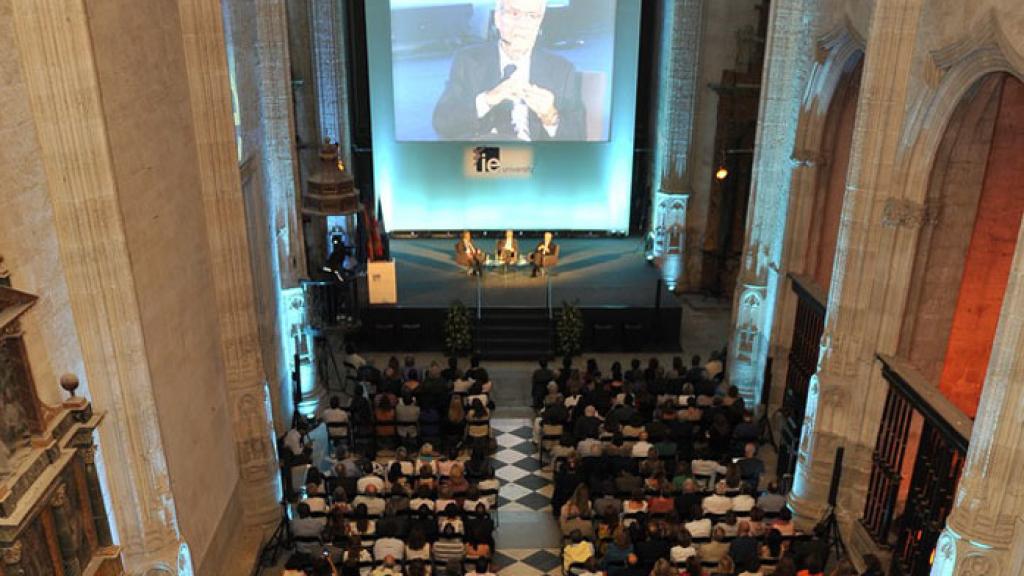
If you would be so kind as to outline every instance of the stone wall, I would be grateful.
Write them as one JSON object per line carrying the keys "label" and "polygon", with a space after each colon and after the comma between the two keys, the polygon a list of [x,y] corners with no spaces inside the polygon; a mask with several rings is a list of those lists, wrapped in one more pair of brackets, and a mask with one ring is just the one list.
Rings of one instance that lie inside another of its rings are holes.
{"label": "stone wall", "polygon": [[916,251],[913,276],[904,325],[901,332],[900,354],[907,359],[930,381],[937,382],[941,374],[959,290],[951,289],[961,278],[978,206],[978,200],[987,163],[1003,79],[994,75],[983,80],[965,96],[948,123],[948,127],[935,157],[927,193],[929,217],[922,228]]}
{"label": "stone wall", "polygon": [[1014,79],[1004,82],[983,184],[962,276],[956,310],[949,333],[949,346],[944,360],[942,376],[939,385],[944,395],[969,416],[975,415],[989,361],[1024,209],[1024,197],[1019,186],[1024,179],[1024,158],[1020,155],[1024,141],[1024,85]]}
{"label": "stone wall", "polygon": [[[21,67],[18,45],[14,42],[0,42],[0,133],[0,238],[0,253],[12,273],[13,287],[40,295],[40,299],[32,312],[22,320],[26,346],[40,397],[43,402],[53,404],[61,400],[57,381],[62,372],[80,373],[84,395],[88,391],[77,333],[69,304],[67,284],[60,263],[52,208],[46,187],[46,178]],[[11,13],[11,0],[0,0],[0,38],[13,38],[15,33]]]}

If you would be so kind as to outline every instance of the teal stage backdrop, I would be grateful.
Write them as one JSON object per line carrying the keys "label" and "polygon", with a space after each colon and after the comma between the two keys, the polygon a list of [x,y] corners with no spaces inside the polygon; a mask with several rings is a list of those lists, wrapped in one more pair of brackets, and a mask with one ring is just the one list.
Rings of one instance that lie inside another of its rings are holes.
{"label": "teal stage backdrop", "polygon": [[[570,33],[551,49],[574,63],[579,70],[599,71],[583,99],[603,103],[588,129],[590,141],[562,142],[480,142],[438,141],[430,123],[434,105],[443,90],[450,66],[452,47],[431,43],[431,37],[411,37],[405,45],[392,29],[392,11],[388,1],[366,1],[375,183],[389,231],[432,230],[593,230],[625,233],[628,229],[632,180],[641,0],[594,0],[552,1],[541,32],[552,42],[549,21],[564,37],[573,24],[558,21],[554,7],[605,5],[614,12],[614,33],[603,35],[582,30],[578,39]],[[461,3],[474,6],[473,26],[479,28],[482,1]],[[415,2],[424,7],[456,5],[446,0]],[[471,33],[487,34],[486,30],[460,31],[462,44]],[[600,59],[605,52],[614,56],[602,71]],[[396,9],[408,7],[411,0],[401,0]],[[397,111],[398,133],[396,137],[396,100],[401,109]]]}

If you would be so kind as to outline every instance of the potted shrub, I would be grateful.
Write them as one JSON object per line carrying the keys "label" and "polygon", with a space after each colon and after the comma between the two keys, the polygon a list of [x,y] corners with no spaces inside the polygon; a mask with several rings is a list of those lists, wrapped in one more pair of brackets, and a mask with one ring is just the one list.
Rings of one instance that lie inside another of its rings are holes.
{"label": "potted shrub", "polygon": [[472,351],[472,327],[469,311],[461,301],[454,301],[449,307],[444,327],[445,345],[448,354],[454,356],[464,356]]}
{"label": "potted shrub", "polygon": [[582,353],[582,338],[584,326],[581,310],[574,304],[563,302],[561,312],[556,323],[556,351],[559,356],[574,356]]}

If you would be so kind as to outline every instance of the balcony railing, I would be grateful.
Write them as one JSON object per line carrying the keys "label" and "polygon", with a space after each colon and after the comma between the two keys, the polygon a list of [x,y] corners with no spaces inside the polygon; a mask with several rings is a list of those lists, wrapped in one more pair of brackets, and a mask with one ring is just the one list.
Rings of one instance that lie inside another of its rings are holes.
{"label": "balcony railing", "polygon": [[[892,544],[892,563],[890,575],[924,575],[930,572],[931,558],[939,535],[952,508],[954,496],[969,444],[972,422],[909,364],[896,358],[879,355],[882,373],[889,386],[878,434],[862,524],[879,546],[888,547]],[[904,486],[904,460],[912,450],[914,462],[901,515],[899,511],[899,497]],[[920,422],[920,435],[914,436],[915,421]]]}

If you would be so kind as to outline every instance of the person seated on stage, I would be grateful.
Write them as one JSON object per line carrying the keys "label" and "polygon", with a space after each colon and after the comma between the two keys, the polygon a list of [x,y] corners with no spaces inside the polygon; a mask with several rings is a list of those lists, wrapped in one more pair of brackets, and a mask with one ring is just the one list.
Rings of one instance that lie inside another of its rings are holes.
{"label": "person seated on stage", "polygon": [[544,268],[544,263],[545,257],[555,253],[557,246],[553,241],[553,236],[551,232],[545,232],[543,241],[539,243],[534,251],[530,256],[530,261],[533,266],[533,271],[530,277],[536,277]]}
{"label": "person seated on stage", "polygon": [[506,230],[504,238],[498,240],[496,244],[496,254],[500,262],[505,265],[515,264],[518,261],[519,255],[518,241],[514,238],[513,230]]}
{"label": "person seated on stage", "polygon": [[476,247],[473,242],[469,231],[462,232],[462,239],[456,244],[456,259],[459,264],[469,267],[471,274],[478,275],[482,275],[482,268],[486,258],[484,251]]}

